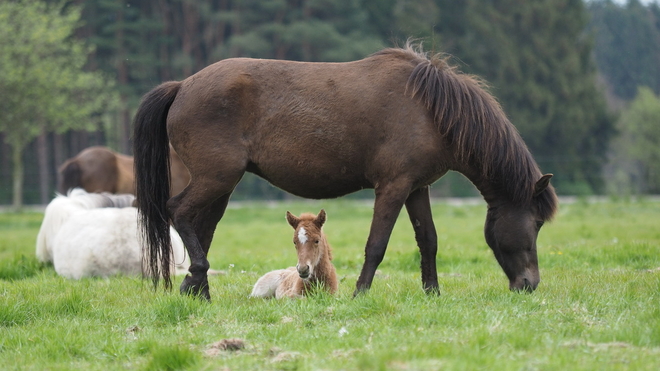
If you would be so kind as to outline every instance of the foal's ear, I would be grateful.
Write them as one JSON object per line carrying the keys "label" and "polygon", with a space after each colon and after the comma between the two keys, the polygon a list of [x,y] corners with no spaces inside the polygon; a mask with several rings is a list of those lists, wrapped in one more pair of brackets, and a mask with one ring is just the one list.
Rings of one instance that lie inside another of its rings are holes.
{"label": "foal's ear", "polygon": [[554,174],[545,174],[536,182],[533,196],[535,197],[542,193],[548,186],[553,175]]}
{"label": "foal's ear", "polygon": [[326,213],[324,209],[321,209],[314,222],[317,227],[320,228],[322,227],[326,220]]}
{"label": "foal's ear", "polygon": [[300,219],[288,211],[286,213],[286,218],[288,223],[289,223],[295,230],[300,222]]}

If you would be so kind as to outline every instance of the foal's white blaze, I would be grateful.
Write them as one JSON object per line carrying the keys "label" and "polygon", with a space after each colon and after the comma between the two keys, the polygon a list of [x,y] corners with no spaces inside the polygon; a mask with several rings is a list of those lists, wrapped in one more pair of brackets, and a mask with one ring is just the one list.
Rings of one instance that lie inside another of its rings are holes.
{"label": "foal's white blaze", "polygon": [[307,237],[306,230],[302,226],[299,230],[298,234],[298,238],[301,244],[305,244],[306,243],[308,238]]}

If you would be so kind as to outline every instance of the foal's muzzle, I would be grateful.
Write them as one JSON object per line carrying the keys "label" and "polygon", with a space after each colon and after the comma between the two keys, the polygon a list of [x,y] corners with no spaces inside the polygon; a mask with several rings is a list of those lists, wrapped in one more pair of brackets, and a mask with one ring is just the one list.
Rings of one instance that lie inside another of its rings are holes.
{"label": "foal's muzzle", "polygon": [[296,267],[298,273],[300,278],[302,279],[306,279],[309,278],[310,274],[310,269],[308,265],[302,265],[298,264]]}

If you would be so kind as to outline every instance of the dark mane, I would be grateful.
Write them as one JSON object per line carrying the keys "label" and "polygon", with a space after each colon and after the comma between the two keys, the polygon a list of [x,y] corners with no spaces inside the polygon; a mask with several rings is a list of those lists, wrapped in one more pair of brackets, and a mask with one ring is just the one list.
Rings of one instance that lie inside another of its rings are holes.
{"label": "dark mane", "polygon": [[488,91],[485,82],[476,76],[462,73],[454,66],[449,65],[446,56],[439,54],[430,57],[418,46],[407,43],[405,48],[389,48],[378,52],[373,55],[392,55],[417,63],[407,82],[406,91],[412,96],[422,100],[433,116],[439,130],[456,150],[459,161],[472,164],[479,171],[482,178],[488,179],[504,191],[514,204],[527,205],[534,200],[544,221],[552,218],[557,208],[557,200],[554,189],[550,186],[539,195],[534,196],[534,186],[542,174],[523,140],[514,126],[508,119],[497,101]]}

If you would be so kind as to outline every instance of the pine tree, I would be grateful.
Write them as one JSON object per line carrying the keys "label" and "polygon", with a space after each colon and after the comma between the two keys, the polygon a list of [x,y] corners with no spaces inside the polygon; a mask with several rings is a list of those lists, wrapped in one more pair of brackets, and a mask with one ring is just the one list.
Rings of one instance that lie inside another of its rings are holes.
{"label": "pine tree", "polygon": [[436,28],[446,42],[443,47],[465,65],[463,70],[482,76],[490,83],[492,92],[500,101],[511,120],[519,130],[544,172],[555,172],[554,183],[562,193],[586,193],[602,190],[601,165],[604,161],[607,145],[614,131],[612,120],[607,114],[603,98],[596,88],[596,69],[591,59],[592,43],[584,31],[588,19],[581,0],[546,0],[542,1],[504,0],[486,2],[471,0],[455,5],[453,1],[437,0],[441,10],[441,18]]}
{"label": "pine tree", "polygon": [[596,1],[590,2],[588,7],[591,18],[588,29],[595,36],[595,59],[599,70],[604,76],[615,95],[623,100],[632,100],[637,93],[638,86],[647,86],[660,94],[660,7],[657,3],[644,6],[636,0],[632,0],[625,5],[616,4],[610,1]]}

